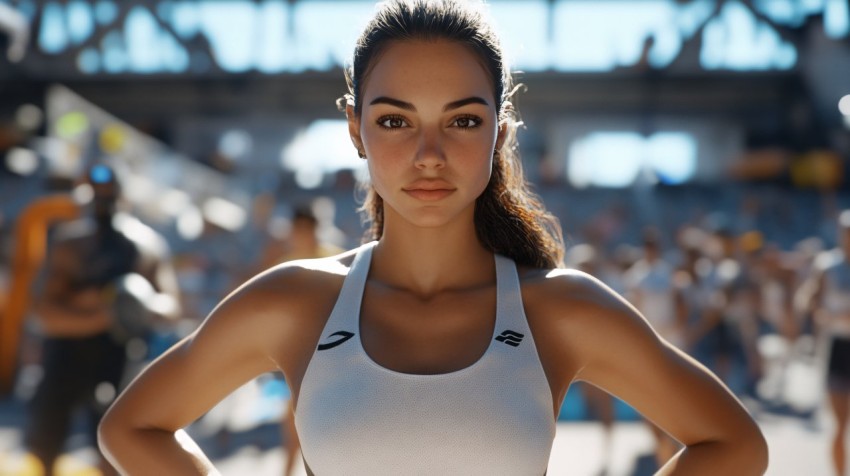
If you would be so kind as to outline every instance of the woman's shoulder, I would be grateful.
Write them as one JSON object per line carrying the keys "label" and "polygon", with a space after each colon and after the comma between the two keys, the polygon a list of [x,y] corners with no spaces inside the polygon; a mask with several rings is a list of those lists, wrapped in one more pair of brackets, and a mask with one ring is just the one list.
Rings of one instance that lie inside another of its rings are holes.
{"label": "woman's shoulder", "polygon": [[236,339],[247,342],[268,354],[274,356],[275,361],[289,369],[288,362],[293,362],[307,354],[305,343],[316,339],[335,305],[355,252],[349,251],[333,257],[292,261],[279,264],[255,275],[224,298],[203,322],[199,330],[203,333],[225,336],[230,340]]}
{"label": "woman's shoulder", "polygon": [[356,250],[350,250],[328,258],[303,259],[286,262],[270,267],[249,279],[223,299],[217,309],[228,314],[239,314],[243,320],[248,315],[260,320],[284,321],[311,319],[322,314],[332,307],[347,275]]}
{"label": "woman's shoulder", "polygon": [[642,320],[636,310],[619,294],[596,277],[580,270],[563,268],[544,270],[527,270],[521,274],[522,296],[525,309],[529,319],[551,330],[556,328],[567,331],[571,335],[585,335],[589,332],[595,333],[617,328],[621,329],[624,321]]}
{"label": "woman's shoulder", "polygon": [[525,302],[528,296],[534,301],[557,307],[566,304],[591,308],[595,306],[606,306],[623,300],[617,293],[595,276],[579,270],[570,268],[539,269],[534,268],[520,269],[520,278]]}
{"label": "woman's shoulder", "polygon": [[594,276],[580,270],[559,268],[544,270],[521,270],[520,275],[523,305],[527,321],[533,333],[538,352],[548,374],[554,376],[558,382],[571,382],[585,365],[595,360],[594,354],[601,349],[609,349],[611,341],[622,341],[621,337],[633,334],[640,326],[640,319],[622,297]]}
{"label": "woman's shoulder", "polygon": [[569,378],[574,378],[578,370],[593,362],[607,362],[611,360],[610,349],[618,349],[621,355],[638,354],[658,346],[657,337],[644,317],[620,295],[594,276],[581,271],[570,269],[554,269],[547,272],[529,274],[523,284],[523,302],[527,318],[544,359],[557,369],[565,369]]}
{"label": "woman's shoulder", "polygon": [[353,249],[332,256],[312,259],[300,259],[284,262],[273,266],[259,273],[244,283],[237,291],[247,294],[260,296],[279,297],[277,298],[309,295],[315,292],[338,292],[349,271],[357,249]]}

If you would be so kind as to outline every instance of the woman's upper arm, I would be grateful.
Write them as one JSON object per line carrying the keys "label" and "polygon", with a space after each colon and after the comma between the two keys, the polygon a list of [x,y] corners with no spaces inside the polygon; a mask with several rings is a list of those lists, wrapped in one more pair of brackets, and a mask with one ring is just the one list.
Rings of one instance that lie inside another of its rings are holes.
{"label": "woman's upper arm", "polygon": [[579,297],[570,298],[573,302],[570,311],[573,315],[562,329],[570,335],[569,342],[577,359],[575,379],[586,381],[603,389],[627,402],[643,415],[684,444],[746,438],[761,438],[758,428],[744,408],[719,379],[697,362],[659,337],[637,310],[593,278],[569,277],[570,295],[580,288]]}
{"label": "woman's upper arm", "polygon": [[212,312],[198,329],[155,360],[135,379],[110,408],[107,418],[125,428],[136,428],[174,430],[184,427],[201,416],[214,405],[238,387],[261,373],[277,369],[272,357],[274,345],[276,321],[286,317],[286,306],[277,306],[275,298],[258,283],[247,284],[229,296]]}

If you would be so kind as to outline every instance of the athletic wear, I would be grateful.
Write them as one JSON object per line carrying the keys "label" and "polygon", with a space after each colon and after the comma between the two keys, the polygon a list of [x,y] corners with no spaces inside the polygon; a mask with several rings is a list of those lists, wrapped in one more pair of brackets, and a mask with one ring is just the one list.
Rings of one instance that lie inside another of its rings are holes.
{"label": "athletic wear", "polygon": [[552,395],[523,311],[519,281],[514,262],[496,254],[497,288],[497,313],[493,339],[483,356],[470,367],[444,374],[430,375],[407,374],[388,369],[371,360],[362,347],[359,322],[361,303],[375,242],[359,249],[303,378],[295,414],[295,420],[305,461],[310,470],[321,476],[338,475],[541,475],[545,473],[555,432]]}
{"label": "athletic wear", "polygon": [[831,338],[828,365],[828,373],[827,378],[829,390],[845,392],[850,392],[850,339],[840,336],[832,336]]}

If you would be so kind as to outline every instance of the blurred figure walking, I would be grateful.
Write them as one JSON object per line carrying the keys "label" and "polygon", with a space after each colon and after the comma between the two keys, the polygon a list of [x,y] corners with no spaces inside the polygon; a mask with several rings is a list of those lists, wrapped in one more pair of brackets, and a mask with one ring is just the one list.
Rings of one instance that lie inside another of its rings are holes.
{"label": "blurred figure walking", "polygon": [[[24,444],[27,450],[41,461],[47,476],[52,475],[55,463],[71,430],[72,414],[82,406],[87,413],[91,443],[96,446],[96,429],[101,417],[119,390],[123,380],[127,354],[125,346],[132,337],[142,335],[157,319],[176,318],[179,313],[176,279],[167,258],[167,245],[156,232],[125,212],[120,212],[121,188],[114,169],[100,163],[88,169],[84,185],[91,188],[91,202],[84,206],[83,218],[60,225],[49,247],[46,263],[33,293],[33,311],[42,339],[42,377],[29,404]],[[102,457],[99,464],[104,475],[115,472]]]}
{"label": "blurred figure walking", "polygon": [[815,270],[810,281],[803,285],[807,288],[804,292],[809,296],[815,322],[815,333],[827,339],[829,346],[827,376],[827,386],[831,410],[835,418],[835,433],[832,440],[832,457],[835,474],[841,476],[846,475],[846,434],[850,412],[850,210],[844,210],[839,216],[839,244],[837,248],[823,253],[815,261]]}

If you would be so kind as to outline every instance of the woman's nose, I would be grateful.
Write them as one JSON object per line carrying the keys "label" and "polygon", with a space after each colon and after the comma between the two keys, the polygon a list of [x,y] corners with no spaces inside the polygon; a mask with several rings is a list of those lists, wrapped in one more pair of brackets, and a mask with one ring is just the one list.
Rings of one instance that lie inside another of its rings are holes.
{"label": "woman's nose", "polygon": [[415,159],[415,165],[420,168],[442,167],[445,165],[446,159],[440,138],[438,133],[424,133],[420,139],[418,148]]}

